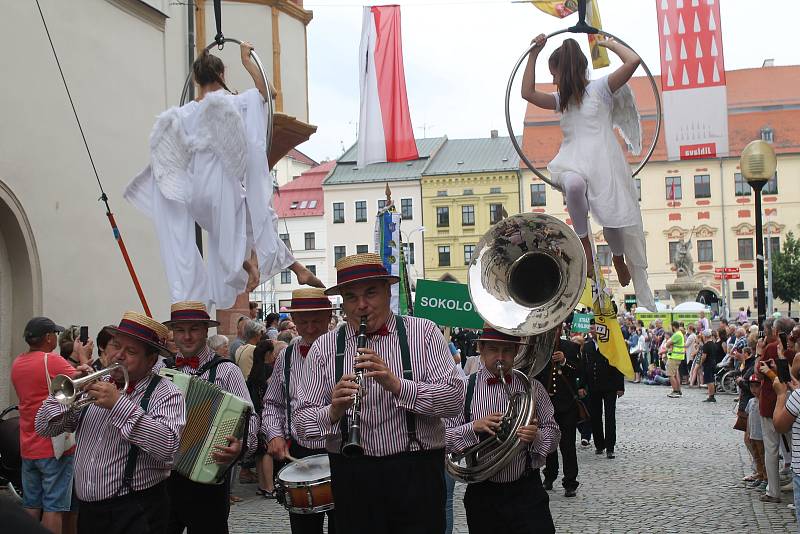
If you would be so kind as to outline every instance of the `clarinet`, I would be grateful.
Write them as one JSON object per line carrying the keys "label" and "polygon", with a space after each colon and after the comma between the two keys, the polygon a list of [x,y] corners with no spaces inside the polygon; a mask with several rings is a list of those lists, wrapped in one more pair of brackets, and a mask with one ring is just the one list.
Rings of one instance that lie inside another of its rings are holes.
{"label": "clarinet", "polygon": [[[364,373],[363,369],[355,369],[355,382],[358,387],[358,390],[355,395],[352,411],[352,415],[349,421],[347,442],[342,445],[341,452],[346,457],[358,457],[363,455],[363,448],[361,444],[361,410],[363,399],[363,393]],[[367,327],[367,317],[362,315],[357,338],[357,350],[366,347],[367,341],[366,329]]]}

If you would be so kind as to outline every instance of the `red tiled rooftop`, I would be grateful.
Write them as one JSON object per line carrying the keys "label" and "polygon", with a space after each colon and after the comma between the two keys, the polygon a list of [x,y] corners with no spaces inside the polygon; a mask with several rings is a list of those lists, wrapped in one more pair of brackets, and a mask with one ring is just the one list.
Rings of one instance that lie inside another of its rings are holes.
{"label": "red tiled rooftop", "polygon": [[[284,218],[316,216],[324,216],[324,207],[322,183],[335,165],[335,161],[325,162],[310,169],[280,188],[278,193],[274,195],[274,205],[279,217]],[[307,202],[305,208],[300,208],[303,202]],[[313,208],[307,207],[315,202]],[[292,204],[296,206],[293,210]]]}

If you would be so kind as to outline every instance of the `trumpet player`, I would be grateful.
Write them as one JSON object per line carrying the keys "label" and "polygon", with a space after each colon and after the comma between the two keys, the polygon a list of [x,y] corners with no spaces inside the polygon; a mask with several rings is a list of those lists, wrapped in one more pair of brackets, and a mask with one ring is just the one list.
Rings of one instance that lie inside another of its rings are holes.
{"label": "trumpet player", "polygon": [[[340,294],[347,322],[336,330],[322,335],[312,346],[307,357],[305,374],[302,378],[295,426],[299,438],[309,440],[324,438],[329,455],[337,532],[380,534],[389,533],[440,534],[445,530],[444,429],[442,418],[456,416],[463,404],[464,386],[442,335],[434,323],[422,318],[395,316],[390,309],[390,285],[399,280],[389,274],[378,255],[366,253],[346,257],[337,262],[337,285],[326,290],[326,294]],[[360,440],[352,439],[353,404],[355,395],[359,395]],[[363,317],[367,345],[357,351],[357,333]],[[345,443],[363,451],[360,456],[344,456],[341,446]],[[361,386],[356,385],[357,370],[364,371]]]}
{"label": "trumpet player", "polygon": [[[554,533],[555,529],[549,507],[549,498],[542,485],[539,470],[545,464],[547,456],[558,448],[560,431],[554,417],[554,408],[546,391],[537,380],[531,380],[535,405],[535,418],[518,429],[517,436],[528,446],[519,450],[511,462],[488,480],[469,484],[465,492],[464,505],[470,534],[537,534]],[[522,391],[525,384],[512,373],[513,362],[522,342],[520,338],[500,332],[487,326],[477,341],[481,362],[479,369],[469,377],[463,413],[447,421],[446,439],[448,452],[461,452],[485,439],[491,439],[501,431],[502,421],[511,394]]]}
{"label": "trumpet player", "polygon": [[51,393],[36,414],[36,432],[43,436],[56,436],[66,432],[76,432],[75,475],[75,490],[80,503],[78,533],[135,534],[165,533],[168,514],[168,502],[165,481],[169,476],[185,421],[185,410],[182,395],[171,381],[162,379],[156,372],[158,356],[170,354],[164,344],[167,333],[166,327],[146,316],[126,311],[118,327],[108,327],[116,349],[110,363],[117,363],[127,371],[127,387],[120,391],[118,384],[100,379],[86,384],[83,393],[94,399],[84,410],[60,403]]}

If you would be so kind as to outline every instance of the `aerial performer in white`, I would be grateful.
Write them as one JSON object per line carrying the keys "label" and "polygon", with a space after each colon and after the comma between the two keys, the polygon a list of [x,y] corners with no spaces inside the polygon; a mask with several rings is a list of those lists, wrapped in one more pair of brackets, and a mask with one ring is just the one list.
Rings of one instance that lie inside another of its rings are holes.
{"label": "aerial performer in white", "polygon": [[[193,76],[200,89],[197,99],[183,106],[170,108],[158,117],[150,137],[150,163],[126,188],[124,196],[154,221],[173,303],[186,300],[196,300],[224,309],[232,306],[238,294],[253,290],[260,282],[288,268],[295,272],[299,283],[323,288],[321,281],[295,259],[277,233],[277,216],[272,206],[272,183],[266,152],[266,123],[265,100],[273,97],[251,56],[252,44],[241,43],[241,62],[253,79],[256,87],[235,95],[225,85],[225,66],[219,58],[204,51],[193,64]],[[208,233],[206,265],[195,244],[195,222]]]}
{"label": "aerial performer in white", "polygon": [[529,56],[522,83],[522,98],[539,107],[559,112],[563,139],[559,152],[548,166],[553,182],[559,185],[565,197],[568,212],[574,229],[583,244],[590,276],[594,277],[594,265],[588,220],[589,211],[600,225],[613,256],[613,263],[620,284],[625,287],[633,280],[638,306],[655,312],[655,303],[647,279],[646,248],[637,191],[630,168],[613,128],[618,126],[632,153],[641,152],[641,128],[632,92],[626,84],[639,65],[640,59],[636,53],[611,38],[598,43],[618,55],[624,64],[607,76],[594,80],[588,80],[587,59],[574,39],[568,38],[550,56],[548,63],[557,92],[549,94],[535,89],[535,61],[548,39],[542,33],[533,40],[534,46]]}

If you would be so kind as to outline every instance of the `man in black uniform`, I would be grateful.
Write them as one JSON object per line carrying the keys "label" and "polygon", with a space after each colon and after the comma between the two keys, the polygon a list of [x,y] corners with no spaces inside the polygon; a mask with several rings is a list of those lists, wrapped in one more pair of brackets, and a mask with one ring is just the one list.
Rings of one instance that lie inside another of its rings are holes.
{"label": "man in black uniform", "polygon": [[[560,338],[561,332],[559,327],[556,345],[551,360],[536,378],[546,389],[554,406],[555,418],[561,432],[559,447],[562,455],[563,470],[562,485],[565,491],[565,497],[574,497],[579,484],[577,480],[578,468],[576,449],[576,428],[578,420],[578,409],[577,398],[585,396],[586,392],[582,385],[583,366],[580,357],[580,347],[571,341]],[[558,475],[559,467],[558,452],[554,451],[547,456],[544,472],[544,488],[550,491]]]}
{"label": "man in black uniform", "polygon": [[[615,417],[616,399],[624,394],[624,377],[621,372],[611,365],[607,359],[600,351],[597,342],[597,335],[594,320],[590,324],[590,330],[584,346],[585,385],[590,393],[589,409],[591,416],[592,432],[594,436],[595,453],[599,455],[605,451],[607,458],[611,459],[615,457],[614,450],[616,439],[616,422]],[[605,412],[605,425],[603,425],[603,412]]]}

